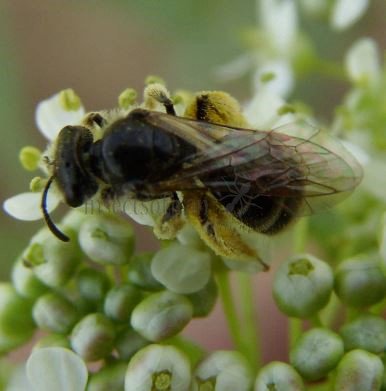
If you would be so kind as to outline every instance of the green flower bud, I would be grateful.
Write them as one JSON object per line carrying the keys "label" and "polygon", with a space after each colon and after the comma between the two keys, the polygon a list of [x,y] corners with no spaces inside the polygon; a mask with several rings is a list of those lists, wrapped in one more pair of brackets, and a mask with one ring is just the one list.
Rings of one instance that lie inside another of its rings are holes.
{"label": "green flower bud", "polygon": [[79,316],[77,310],[71,302],[61,295],[57,293],[47,293],[39,298],[36,302],[33,308],[33,318],[40,329],[56,333],[63,334],[68,333],[76,322]]}
{"label": "green flower bud", "polygon": [[32,178],[29,184],[29,188],[31,192],[42,192],[47,183],[47,179],[39,176],[35,176],[37,177]]}
{"label": "green flower bud", "polygon": [[30,244],[24,252],[22,256],[25,265],[31,267],[37,278],[45,284],[51,287],[56,287],[63,286],[72,276],[80,260],[80,253],[75,236],[73,231],[66,230],[66,234],[71,238],[70,242],[65,243],[57,239],[47,228],[42,228],[31,240]]}
{"label": "green flower bud", "polygon": [[319,380],[326,376],[338,363],[344,353],[344,346],[340,336],[329,330],[321,328],[316,328],[308,331],[301,336],[290,353],[290,364],[300,373],[302,377],[308,380]]}
{"label": "green flower bud", "polygon": [[82,297],[88,301],[99,303],[103,299],[110,286],[110,282],[107,276],[104,272],[95,269],[89,268],[84,269],[80,270],[76,277],[76,284],[78,288],[79,292]]}
{"label": "green flower bud", "polygon": [[63,109],[67,111],[77,111],[81,108],[82,104],[81,100],[74,90],[69,88],[64,90],[60,91],[59,95],[60,103]]}
{"label": "green flower bud", "polygon": [[12,281],[13,285],[18,293],[22,296],[29,298],[34,299],[38,297],[44,293],[48,289],[35,275],[31,268],[25,266],[22,259],[18,259],[14,265],[12,271]]}
{"label": "green flower bud", "polygon": [[115,331],[112,322],[102,314],[96,313],[88,315],[79,321],[75,326],[72,332],[71,339],[71,343],[72,349],[87,361],[95,361],[103,358],[110,354],[112,350],[115,337]]}
{"label": "green flower bud", "polygon": [[229,351],[216,351],[210,355],[199,364],[195,371],[192,389],[194,391],[209,390],[236,391],[247,391],[251,389],[253,381],[247,362],[243,356],[239,352]]}
{"label": "green flower bud", "polygon": [[161,283],[157,281],[154,277],[151,272],[151,264],[154,253],[141,253],[133,256],[130,262],[128,276],[128,280],[133,284],[145,290],[151,291],[155,291],[160,290],[164,288]]}
{"label": "green flower bud", "polygon": [[218,296],[218,291],[216,283],[214,279],[210,277],[209,281],[204,288],[196,292],[185,296],[189,299],[193,306],[193,317],[205,317],[210,314],[214,307]]}
{"label": "green flower bud", "polygon": [[99,370],[98,372],[93,374],[89,377],[89,381],[87,386],[86,391],[120,391],[124,389],[124,383],[126,371],[128,366],[127,362],[115,362],[108,365]]}
{"label": "green flower bud", "polygon": [[131,316],[131,312],[141,299],[142,297],[141,293],[138,289],[133,286],[129,284],[124,284],[119,286],[112,288],[108,293],[105,299],[104,306],[104,311],[107,316],[112,319],[116,321],[123,322],[129,322]]}
{"label": "green flower bud", "polygon": [[336,370],[336,376],[333,389],[337,391],[339,390],[350,391],[365,391],[380,390],[382,385],[384,368],[382,361],[379,357],[371,353],[357,349],[349,352],[343,357]]}
{"label": "green flower bud", "polygon": [[19,153],[19,159],[24,169],[28,170],[29,171],[33,171],[37,169],[41,158],[41,152],[38,148],[31,146],[26,146],[21,149]]}
{"label": "green flower bud", "polygon": [[193,311],[191,303],[186,297],[167,291],[153,293],[136,306],[132,313],[131,322],[133,328],[146,339],[157,342],[175,335],[184,328],[191,319]]}
{"label": "green flower bud", "polygon": [[352,259],[346,260],[339,265],[335,274],[335,290],[340,299],[349,306],[358,307],[364,307],[372,305],[382,300],[386,294],[386,278],[381,269],[379,262],[373,259],[359,257]]}
{"label": "green flower bud", "polygon": [[301,391],[305,390],[304,384],[300,376],[292,366],[282,362],[274,361],[269,364],[263,367],[259,372],[256,379],[254,387],[254,391],[266,391],[270,390],[279,391]]}
{"label": "green flower bud", "polygon": [[118,100],[118,106],[124,109],[128,109],[133,105],[135,104],[137,96],[137,92],[132,88],[127,88],[119,95]]}
{"label": "green flower bud", "polygon": [[27,390],[52,391],[65,391],[69,390],[74,391],[84,391],[86,387],[88,375],[87,366],[81,358],[71,350],[60,347],[45,347],[47,348],[35,349],[29,357],[26,364],[26,372],[30,385]]}
{"label": "green flower bud", "polygon": [[156,84],[154,83],[160,84],[164,86],[166,85],[165,81],[159,76],[155,75],[148,75],[145,79],[145,84],[146,86],[152,84]]}
{"label": "green flower bud", "polygon": [[377,354],[381,354],[386,351],[386,322],[383,318],[370,314],[366,314],[357,318],[353,321],[345,325],[341,328],[340,333],[343,339],[346,351],[356,349],[362,349]]}
{"label": "green flower bud", "polygon": [[32,337],[35,327],[32,317],[32,302],[18,295],[16,291],[12,285],[8,283],[0,283],[0,352],[2,353],[10,350],[24,343]]}
{"label": "green flower bud", "polygon": [[33,349],[37,349],[49,347],[61,347],[65,348],[70,349],[70,343],[67,337],[67,336],[60,334],[50,334],[42,338],[34,345]]}
{"label": "green flower bud", "polygon": [[176,236],[177,239],[181,244],[199,249],[205,250],[206,247],[204,243],[195,229],[189,224],[185,224],[181,230],[179,230]]}
{"label": "green flower bud", "polygon": [[273,288],[273,295],[276,302],[281,311],[291,317],[307,318],[313,316],[327,304],[333,287],[333,274],[331,269],[328,264],[308,254],[297,255],[282,264],[276,273]]}
{"label": "green flower bud", "polygon": [[111,216],[91,216],[85,220],[80,229],[79,236],[79,242],[82,249],[93,261],[103,264],[114,265],[120,265],[128,263],[134,251],[134,242],[135,238],[133,229],[127,221]]}
{"label": "green flower bud", "polygon": [[128,361],[135,353],[149,344],[149,341],[144,338],[139,334],[135,331],[131,329],[126,329],[117,336],[115,347],[118,352],[120,359]]}
{"label": "green flower bud", "polygon": [[191,375],[190,364],[187,358],[183,353],[173,346],[161,345],[149,345],[140,351],[130,360],[125,377],[125,391],[130,391],[134,390],[139,391],[165,391],[169,390],[176,391],[188,391],[191,381]]}
{"label": "green flower bud", "polygon": [[163,284],[169,290],[176,293],[185,294],[193,293],[203,289],[209,280],[211,271],[211,256],[206,252],[198,250],[192,247],[185,246],[178,243],[175,243],[157,252],[152,260],[151,271],[155,278]]}

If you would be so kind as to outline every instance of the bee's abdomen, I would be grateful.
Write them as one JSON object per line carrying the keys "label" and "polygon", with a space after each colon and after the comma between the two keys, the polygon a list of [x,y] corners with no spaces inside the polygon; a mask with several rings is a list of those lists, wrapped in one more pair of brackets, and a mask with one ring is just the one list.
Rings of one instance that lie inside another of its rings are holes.
{"label": "bee's abdomen", "polygon": [[301,191],[297,190],[286,196],[271,196],[259,194],[258,189],[249,182],[241,183],[235,180],[234,185],[228,187],[228,191],[216,191],[212,193],[224,207],[231,213],[242,223],[254,230],[261,233],[271,235],[280,231],[293,221],[301,205],[302,199]]}

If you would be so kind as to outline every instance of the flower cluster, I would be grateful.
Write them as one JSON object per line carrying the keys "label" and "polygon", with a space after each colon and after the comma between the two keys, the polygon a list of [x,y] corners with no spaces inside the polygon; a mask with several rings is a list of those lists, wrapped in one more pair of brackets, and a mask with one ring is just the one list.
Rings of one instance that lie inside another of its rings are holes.
{"label": "flower cluster", "polygon": [[[346,390],[378,390],[386,388],[386,330],[385,309],[386,289],[385,138],[386,66],[381,64],[375,42],[367,37],[355,43],[346,53],[345,72],[351,86],[327,130],[345,139],[345,145],[365,167],[365,177],[361,189],[334,213],[312,218],[309,223],[301,221],[293,231],[294,255],[282,262],[275,274],[272,293],[279,310],[290,318],[289,362],[262,363],[254,314],[250,275],[262,268],[259,262],[241,262],[216,255],[203,241],[191,225],[185,224],[172,239],[162,240],[159,251],[138,253],[135,246],[135,231],[127,215],[138,223],[152,227],[158,238],[157,222],[167,207],[162,201],[127,201],[107,207],[96,198],[65,215],[57,226],[71,239],[67,244],[56,239],[48,228],[43,228],[33,236],[14,264],[11,283],[0,283],[0,352],[4,354],[30,341],[39,329],[38,339],[26,364],[15,370],[8,380],[8,389],[66,390],[223,391],[303,390],[323,386],[327,389]],[[294,87],[296,76],[305,69],[300,66],[318,67],[318,59],[299,28],[295,1],[261,0],[259,4],[260,29],[253,34],[257,49],[218,70],[222,78],[236,77],[247,69],[253,69],[254,96],[243,110],[251,128],[271,129],[299,118],[321,126],[306,105],[287,101]],[[41,102],[36,109],[36,124],[49,142],[46,152],[27,145],[20,153],[21,165],[29,171],[41,170],[42,174],[31,181],[29,191],[5,200],[4,209],[13,217],[23,220],[41,219],[40,203],[49,175],[50,161],[58,133],[64,126],[84,124],[94,113],[86,113],[79,97],[69,88]],[[181,334],[191,319],[207,317],[220,297],[235,346],[235,351],[216,351],[209,354]],[[330,25],[337,30],[350,27],[365,11],[369,2],[340,0],[330,2],[301,0],[298,4],[307,15],[329,14]],[[152,96],[152,85],[163,86],[161,79],[152,77],[147,80],[144,101],[138,104],[136,91],[128,87],[118,98],[118,109],[102,112],[110,119],[119,118],[138,106],[161,111],[165,109]],[[50,214],[62,200],[61,191],[53,185],[48,194],[47,210]],[[184,112],[186,96],[178,92],[171,97],[178,115]],[[239,302],[231,295],[230,272],[238,273]],[[265,241],[251,232],[244,238],[263,251]],[[308,241],[321,251],[320,258],[308,253]],[[101,137],[101,128],[94,127],[94,137]],[[306,331],[304,321],[311,325]]]}

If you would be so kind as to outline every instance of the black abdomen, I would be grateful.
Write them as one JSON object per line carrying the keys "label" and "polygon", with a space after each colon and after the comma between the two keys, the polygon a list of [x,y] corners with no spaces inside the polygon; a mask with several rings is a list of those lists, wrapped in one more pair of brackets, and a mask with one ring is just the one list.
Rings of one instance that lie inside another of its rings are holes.
{"label": "black abdomen", "polygon": [[[301,205],[302,199],[302,193],[298,190],[294,191],[290,195],[288,189],[283,188],[283,192],[288,195],[275,196],[259,194],[261,187],[258,183],[243,181],[236,177],[227,177],[223,179],[228,183],[227,190],[219,191],[212,191],[213,194],[223,206],[239,220],[247,226],[261,233],[271,235],[280,231],[288,225],[294,219]],[[280,195],[280,187],[276,192]]]}

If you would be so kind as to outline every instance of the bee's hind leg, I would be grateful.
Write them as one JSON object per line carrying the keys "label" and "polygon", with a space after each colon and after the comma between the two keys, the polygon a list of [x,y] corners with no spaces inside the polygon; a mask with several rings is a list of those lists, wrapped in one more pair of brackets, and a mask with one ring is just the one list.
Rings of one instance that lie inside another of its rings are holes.
{"label": "bee's hind leg", "polygon": [[154,227],[154,232],[156,236],[160,239],[173,239],[184,224],[182,213],[183,209],[183,206],[176,193],[174,192],[171,197],[170,202],[166,208],[165,213],[161,215],[157,223]]}
{"label": "bee's hind leg", "polygon": [[240,234],[234,227],[235,221],[223,207],[217,202],[215,198],[208,193],[188,192],[183,192],[183,204],[185,213],[188,220],[195,228],[204,242],[218,255],[241,261],[250,261],[259,262],[264,270],[269,270],[268,265],[263,262],[255,250],[246,243],[242,238]]}

